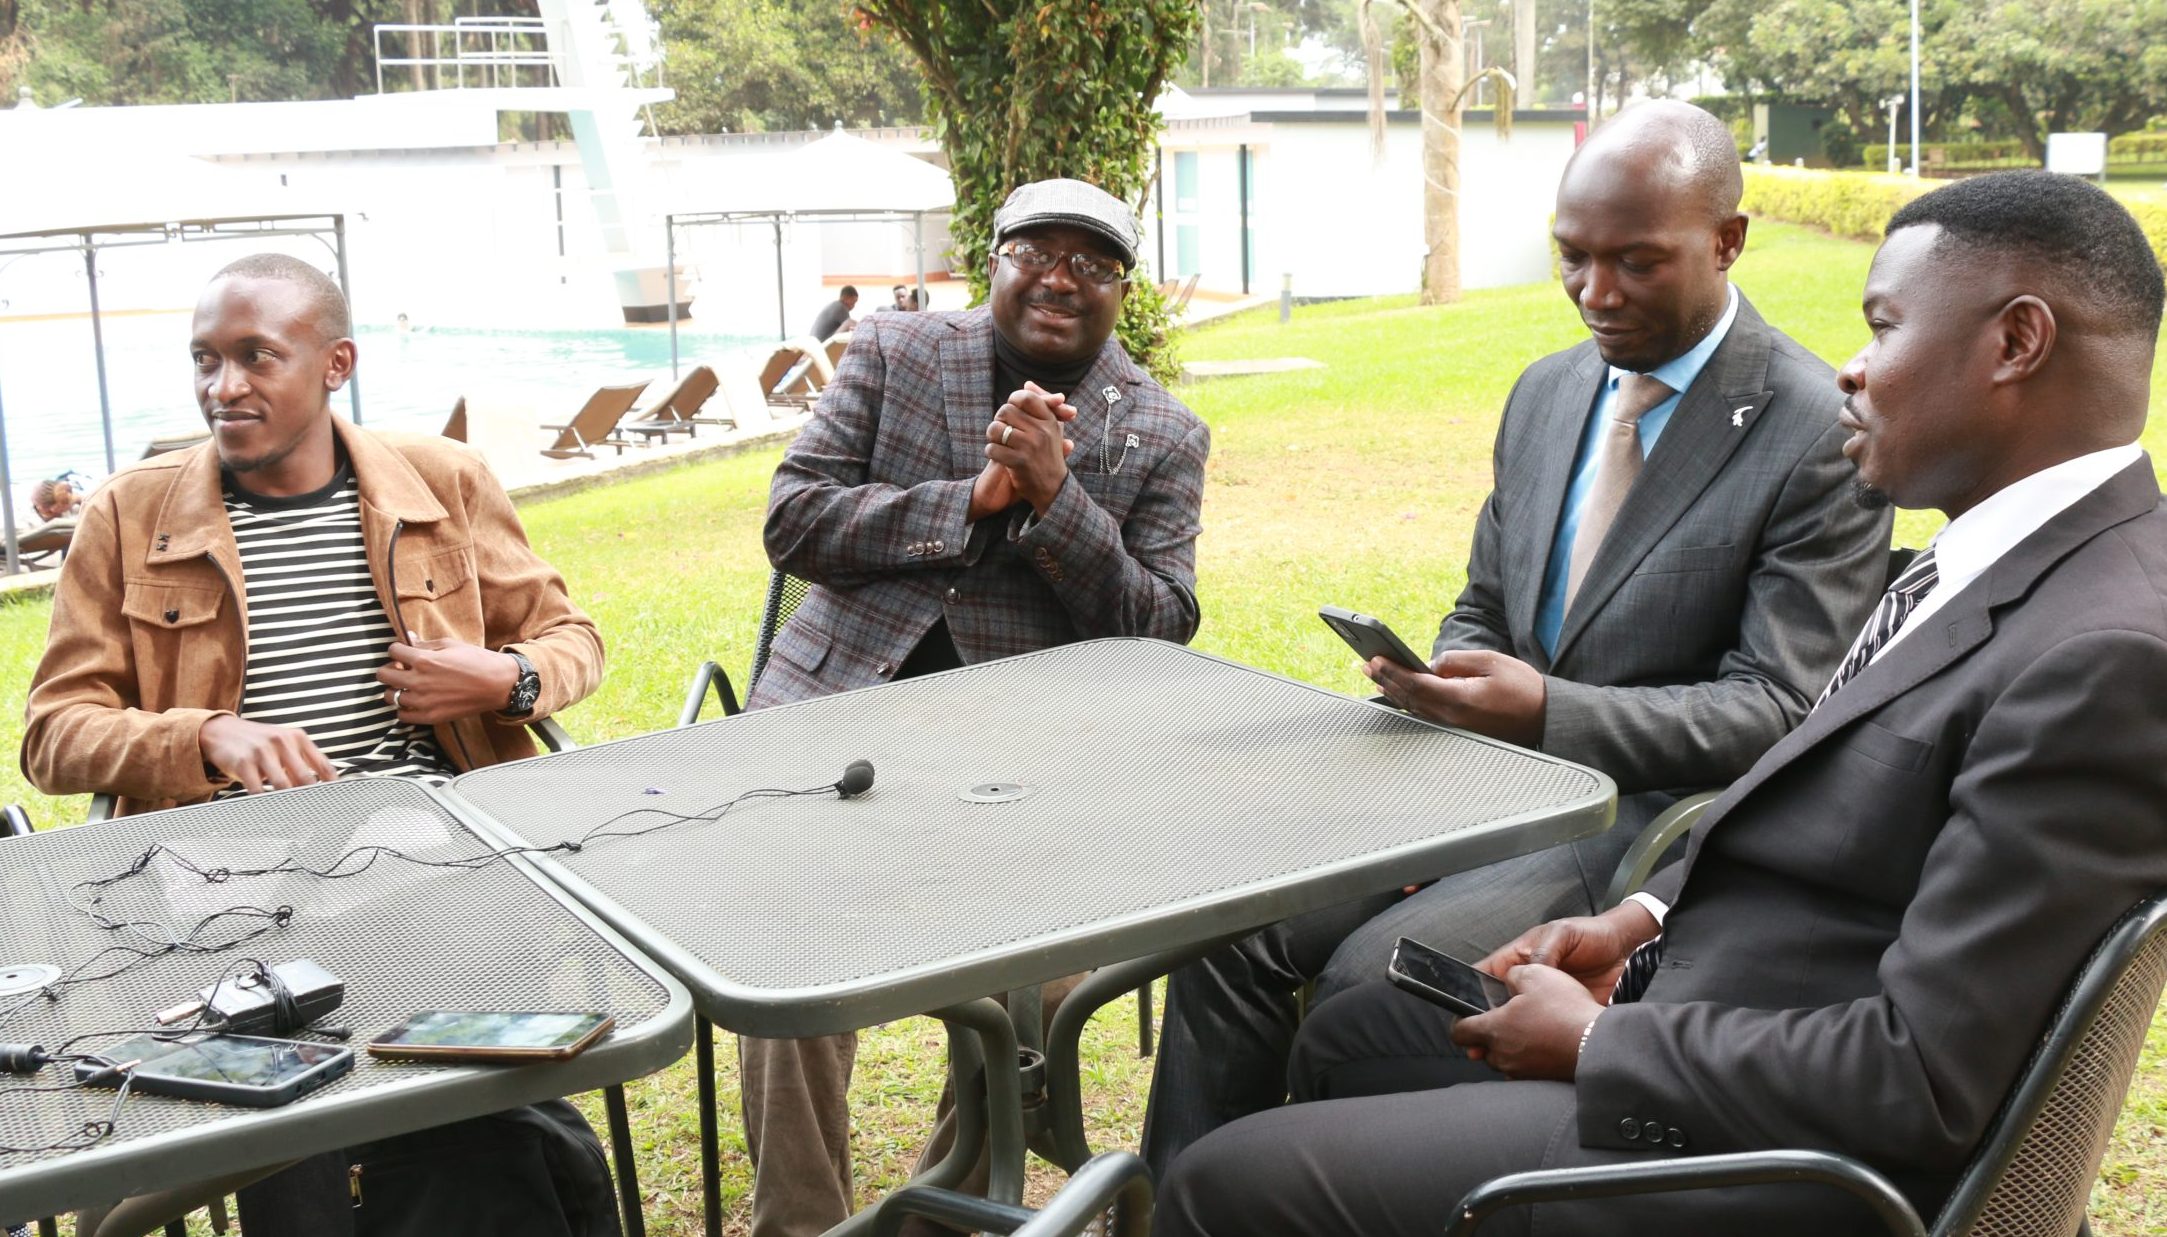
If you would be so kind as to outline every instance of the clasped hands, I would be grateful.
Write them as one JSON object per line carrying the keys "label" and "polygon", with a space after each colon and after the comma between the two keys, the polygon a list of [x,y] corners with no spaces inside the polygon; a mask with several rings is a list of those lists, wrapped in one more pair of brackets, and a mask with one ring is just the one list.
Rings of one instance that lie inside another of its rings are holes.
{"label": "clasped hands", "polygon": [[1076,417],[1077,411],[1061,393],[1051,393],[1028,380],[1023,389],[1013,392],[988,425],[983,452],[989,462],[974,481],[967,516],[973,522],[1005,510],[1019,500],[1029,503],[1037,514],[1043,517],[1058,495],[1067,476],[1066,459],[1075,445],[1062,434],[1062,426]]}
{"label": "clasped hands", "polygon": [[1511,1079],[1572,1080],[1576,1071],[1583,1032],[1605,1007],[1630,954],[1661,931],[1653,915],[1637,902],[1627,902],[1600,915],[1559,919],[1533,928],[1475,965],[1505,982],[1515,995],[1486,1014],[1457,1019],[1450,1036],[1473,1060],[1484,1060]]}
{"label": "clasped hands", "polygon": [[[503,709],[520,674],[517,662],[508,655],[453,639],[417,640],[410,632],[406,642],[394,641],[387,650],[391,660],[375,674],[402,723],[428,726]],[[199,731],[198,744],[206,764],[235,779],[249,794],[337,779],[337,769],[300,727],[270,725],[223,713],[208,720]]]}

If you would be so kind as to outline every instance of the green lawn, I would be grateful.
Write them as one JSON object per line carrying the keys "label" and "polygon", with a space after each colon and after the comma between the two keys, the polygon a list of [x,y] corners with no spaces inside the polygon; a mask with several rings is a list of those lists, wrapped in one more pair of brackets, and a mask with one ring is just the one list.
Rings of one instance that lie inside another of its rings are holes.
{"label": "green lawn", "polygon": [[[1383,616],[1413,641],[1425,638],[1458,590],[1475,511],[1485,493],[1497,412],[1516,374],[1531,360],[1581,339],[1577,317],[1554,286],[1477,293],[1458,306],[1423,310],[1406,297],[1304,307],[1284,326],[1267,310],[1194,332],[1184,344],[1188,359],[1311,356],[1329,368],[1186,387],[1181,393],[1212,425],[1214,441],[1200,554],[1201,648],[1348,692],[1364,690],[1351,655],[1313,616],[1318,603],[1337,602]],[[770,449],[539,503],[523,511],[535,541],[602,625],[613,659],[604,689],[564,718],[583,739],[622,737],[672,724],[691,668],[710,656],[738,675],[746,664],[767,570],[758,543],[767,479],[779,453]],[[1763,314],[1834,363],[1863,342],[1856,306],[1871,247],[1759,222],[1736,277]],[[938,1026],[915,1018],[869,1033],[859,1061],[857,1152],[861,1193],[869,1197],[907,1174],[940,1082]],[[2095,1230],[2104,1236],[2167,1232],[2167,1019],[2156,1029],[2094,1198]],[[629,1087],[653,1233],[696,1234],[699,1205],[692,1072],[683,1064]],[[1149,1071],[1134,1055],[1134,1002],[1120,1001],[1100,1018],[1085,1046],[1095,1141],[1134,1145]],[[22,695],[44,635],[49,605],[32,600],[0,607],[0,679],[11,693],[0,713],[0,749],[19,744]],[[749,1175],[735,1119],[725,1119],[726,1192],[733,1231],[743,1231]],[[81,806],[35,796],[12,767],[0,771],[0,796],[28,803],[41,823],[78,818]],[[1898,540],[1921,545],[1938,521],[1906,515]],[[734,1053],[722,1051],[724,1106],[735,1112]],[[2155,405],[2167,407],[2167,370],[2155,371]],[[2156,458],[2164,454],[2156,422],[2145,437]]]}

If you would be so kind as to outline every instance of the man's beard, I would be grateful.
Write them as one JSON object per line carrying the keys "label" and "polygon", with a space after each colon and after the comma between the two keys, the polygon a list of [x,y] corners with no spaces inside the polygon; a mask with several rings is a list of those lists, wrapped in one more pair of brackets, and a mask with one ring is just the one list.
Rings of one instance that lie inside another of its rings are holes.
{"label": "man's beard", "polygon": [[1860,477],[1856,477],[1853,482],[1852,491],[1852,499],[1857,506],[1868,511],[1877,511],[1885,509],[1893,505],[1892,500],[1887,493],[1873,486]]}

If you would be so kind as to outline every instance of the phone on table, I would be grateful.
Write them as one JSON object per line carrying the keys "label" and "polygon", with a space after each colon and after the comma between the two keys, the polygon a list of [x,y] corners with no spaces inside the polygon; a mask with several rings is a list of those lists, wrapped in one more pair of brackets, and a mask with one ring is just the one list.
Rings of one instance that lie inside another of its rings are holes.
{"label": "phone on table", "polygon": [[1480,1015],[1508,1001],[1513,994],[1505,983],[1466,962],[1403,936],[1397,942],[1388,966],[1388,978],[1396,986],[1463,1016]]}
{"label": "phone on table", "polygon": [[[168,1040],[149,1037],[134,1038],[98,1055],[113,1063],[135,1061],[133,1089],[148,1094],[253,1107],[273,1107],[286,1104],[351,1071],[355,1061],[350,1048],[314,1042],[229,1035],[212,1035]],[[123,1075],[97,1062],[76,1062],[73,1073],[79,1083],[117,1088]]]}
{"label": "phone on table", "polygon": [[607,1014],[571,1011],[469,1011],[433,1010],[419,1012],[366,1045],[370,1055],[389,1060],[523,1063],[566,1060],[579,1054],[614,1027],[614,1019]]}
{"label": "phone on table", "polygon": [[1339,607],[1327,605],[1320,608],[1319,617],[1366,661],[1381,656],[1407,669],[1422,673],[1429,672],[1428,663],[1416,654],[1382,621],[1373,617]]}

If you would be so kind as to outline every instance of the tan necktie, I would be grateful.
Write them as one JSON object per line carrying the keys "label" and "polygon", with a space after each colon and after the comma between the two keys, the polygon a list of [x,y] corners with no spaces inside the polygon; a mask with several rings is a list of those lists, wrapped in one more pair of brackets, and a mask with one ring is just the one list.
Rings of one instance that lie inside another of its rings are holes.
{"label": "tan necktie", "polygon": [[1571,553],[1562,609],[1568,614],[1586,573],[1642,467],[1643,458],[1638,437],[1638,423],[1645,413],[1675,393],[1672,387],[1646,374],[1631,373],[1622,377],[1596,449],[1599,467],[1582,510]]}

